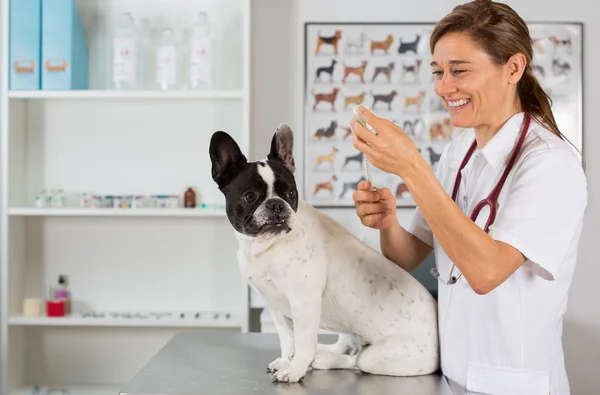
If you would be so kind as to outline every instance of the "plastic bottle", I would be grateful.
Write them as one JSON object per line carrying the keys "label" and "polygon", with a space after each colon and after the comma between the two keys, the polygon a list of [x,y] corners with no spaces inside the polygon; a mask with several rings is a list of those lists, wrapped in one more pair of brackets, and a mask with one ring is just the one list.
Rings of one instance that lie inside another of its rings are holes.
{"label": "plastic bottle", "polygon": [[156,49],[156,85],[159,90],[173,90],[178,88],[179,74],[179,60],[177,48],[177,44],[173,30],[170,28],[165,28],[163,31]]}
{"label": "plastic bottle", "polygon": [[214,65],[213,40],[207,12],[203,11],[198,13],[198,17],[196,21],[190,28],[190,35],[188,45],[188,84],[190,89],[195,90],[212,88],[214,86],[213,75]]}
{"label": "plastic bottle", "polygon": [[130,13],[126,12],[121,15],[116,25],[112,41],[111,83],[111,88],[120,90],[137,89],[140,87],[141,76],[140,59],[140,39],[139,32],[133,17]]}

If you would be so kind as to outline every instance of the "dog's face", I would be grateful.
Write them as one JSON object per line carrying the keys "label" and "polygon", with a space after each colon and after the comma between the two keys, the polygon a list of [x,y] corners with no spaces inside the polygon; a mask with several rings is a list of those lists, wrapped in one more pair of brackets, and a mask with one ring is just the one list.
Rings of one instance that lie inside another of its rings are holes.
{"label": "dog's face", "polygon": [[247,236],[261,239],[278,237],[291,231],[298,206],[298,193],[294,176],[295,166],[293,154],[293,132],[288,124],[280,124],[273,137],[266,161],[248,162],[238,145],[230,135],[222,131],[215,132],[211,139],[209,151],[212,164],[212,177],[226,198],[226,210],[229,221],[236,231]]}

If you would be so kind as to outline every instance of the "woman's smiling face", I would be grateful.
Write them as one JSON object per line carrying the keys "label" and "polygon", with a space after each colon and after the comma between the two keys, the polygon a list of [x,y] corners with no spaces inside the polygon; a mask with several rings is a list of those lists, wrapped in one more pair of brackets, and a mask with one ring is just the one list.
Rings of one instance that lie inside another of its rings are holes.
{"label": "woman's smiling face", "polygon": [[514,86],[509,83],[509,74],[508,65],[500,66],[495,64],[490,56],[472,41],[467,35],[459,33],[448,33],[439,39],[435,46],[431,65],[434,76],[434,90],[443,100],[450,115],[452,126],[463,128],[472,128],[485,127],[495,123],[496,114],[501,113],[509,106],[514,106],[515,96]]}

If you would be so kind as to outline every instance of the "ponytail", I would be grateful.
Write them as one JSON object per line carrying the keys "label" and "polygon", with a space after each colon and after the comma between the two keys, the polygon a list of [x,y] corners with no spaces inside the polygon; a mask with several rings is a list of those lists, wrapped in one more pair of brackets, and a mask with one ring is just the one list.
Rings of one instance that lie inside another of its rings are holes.
{"label": "ponytail", "polygon": [[545,126],[558,137],[563,138],[563,136],[560,132],[553,115],[551,108],[552,100],[543,89],[529,67],[527,67],[518,86],[518,94],[520,105],[523,111],[532,115],[532,117],[541,124]]}
{"label": "ponytail", "polygon": [[582,157],[582,164],[585,171],[586,166],[586,162],[581,151],[574,146],[560,131],[555,120],[551,109],[552,101],[549,95],[545,92],[535,76],[532,72],[530,66],[528,66],[519,82],[517,90],[519,100],[521,108],[525,113],[529,113],[537,122],[546,127],[561,139],[565,140],[577,150]]}

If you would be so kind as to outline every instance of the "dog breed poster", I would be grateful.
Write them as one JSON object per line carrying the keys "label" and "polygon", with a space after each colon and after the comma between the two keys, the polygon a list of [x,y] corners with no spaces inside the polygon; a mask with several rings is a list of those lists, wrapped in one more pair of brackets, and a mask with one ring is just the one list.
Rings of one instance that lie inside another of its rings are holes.
{"label": "dog breed poster", "polygon": [[[431,23],[341,23],[307,22],[305,27],[304,102],[304,122],[305,200],[317,207],[353,207],[352,194],[360,181],[366,179],[369,165],[373,183],[376,187],[388,187],[396,196],[398,207],[415,207],[410,193],[400,178],[383,172],[366,163],[364,155],[353,147],[351,132],[349,127],[353,108],[361,104],[371,105],[375,114],[386,118],[398,125],[411,137],[430,166],[435,171],[442,152],[447,144],[464,130],[452,127],[449,115],[441,99],[435,94],[429,45],[430,35],[435,25]],[[582,152],[581,59],[582,26],[578,23],[536,23],[529,25],[534,49],[532,70],[550,97],[557,123],[562,132],[578,150]]]}

